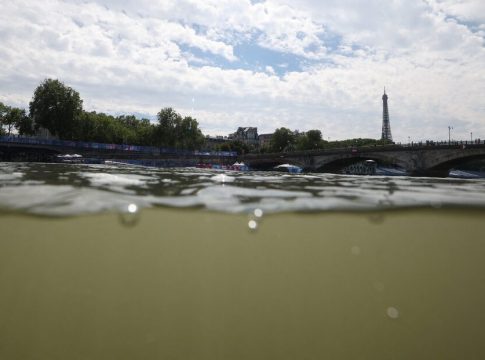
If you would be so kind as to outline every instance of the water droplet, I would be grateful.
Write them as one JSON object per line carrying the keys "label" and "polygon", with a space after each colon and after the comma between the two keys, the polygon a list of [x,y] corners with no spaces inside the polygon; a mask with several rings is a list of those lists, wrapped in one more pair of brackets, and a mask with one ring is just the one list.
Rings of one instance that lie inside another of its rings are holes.
{"label": "water droplet", "polygon": [[381,282],[375,282],[374,285],[374,287],[376,290],[381,292],[384,291],[385,287],[385,285]]}
{"label": "water droplet", "polygon": [[356,246],[354,246],[351,248],[351,252],[352,254],[358,256],[356,255],[360,255],[361,250],[360,247]]}
{"label": "water droplet", "polygon": [[254,216],[258,218],[261,218],[263,215],[263,210],[258,208],[254,210]]}
{"label": "water droplet", "polygon": [[258,223],[254,220],[250,220],[248,223],[248,225],[249,229],[254,231],[255,230],[257,229],[258,225]]}
{"label": "water droplet", "polygon": [[138,222],[140,217],[139,214],[139,209],[137,205],[132,203],[122,210],[120,214],[120,220],[123,225],[131,227],[131,226],[135,226]]}
{"label": "water droplet", "polygon": [[392,319],[397,319],[399,316],[399,310],[394,307],[388,307],[386,311],[387,315]]}

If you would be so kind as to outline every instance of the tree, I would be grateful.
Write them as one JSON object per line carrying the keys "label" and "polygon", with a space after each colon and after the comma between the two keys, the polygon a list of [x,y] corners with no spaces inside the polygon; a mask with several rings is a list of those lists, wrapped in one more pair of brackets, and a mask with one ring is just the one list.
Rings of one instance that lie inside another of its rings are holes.
{"label": "tree", "polygon": [[33,135],[35,132],[32,119],[29,117],[24,109],[12,108],[9,115],[10,119],[14,126],[17,130],[19,135]]}
{"label": "tree", "polygon": [[298,150],[307,150],[318,149],[323,147],[322,135],[320,130],[310,130],[305,133],[298,136],[296,142],[297,142],[296,146]]}
{"label": "tree", "polygon": [[94,112],[87,113],[85,112],[83,116],[82,127],[85,132],[83,139],[88,141],[92,141],[102,143],[115,143],[117,139],[116,133],[116,129],[115,120],[113,116],[102,113],[98,113]]}
{"label": "tree", "polygon": [[163,108],[157,115],[158,121],[158,125],[156,131],[156,140],[158,145],[163,146],[170,147],[174,147],[176,143],[175,134],[175,128],[176,124],[182,121],[181,117],[174,109],[170,108]]}
{"label": "tree", "polygon": [[158,120],[158,124],[155,130],[155,144],[160,146],[169,147],[173,147],[190,150],[199,149],[203,144],[205,139],[200,129],[199,129],[197,120],[191,117],[183,117],[171,108],[164,108],[157,114]]}
{"label": "tree", "polygon": [[44,127],[52,134],[57,136],[62,139],[77,139],[80,137],[79,130],[79,123],[82,113],[82,101],[78,92],[59,81],[59,80],[47,79],[36,88],[32,101],[29,103],[30,114],[36,127]]}
{"label": "tree", "polygon": [[306,132],[306,136],[310,145],[313,147],[311,148],[318,148],[321,146],[322,138],[322,134],[320,130],[310,130]]}
{"label": "tree", "polygon": [[6,117],[9,112],[10,108],[2,103],[1,101],[0,104],[0,135],[6,134],[3,128],[4,125],[6,125],[5,120],[6,122]]}
{"label": "tree", "polygon": [[124,142],[127,143],[139,145],[152,145],[154,137],[154,127],[148,119],[143,119],[139,120],[133,115],[121,115],[115,119],[121,124],[124,129]]}
{"label": "tree", "polygon": [[200,148],[204,144],[205,139],[202,133],[198,127],[198,122],[194,118],[190,117],[185,117],[182,119],[177,119],[175,126],[174,131],[176,142],[176,147],[183,149],[192,150]]}
{"label": "tree", "polygon": [[250,149],[249,145],[239,140],[234,140],[232,141],[226,142],[217,147],[219,151],[232,151],[237,152],[238,155],[249,153]]}
{"label": "tree", "polygon": [[270,147],[272,151],[277,152],[287,151],[291,149],[295,142],[295,137],[294,133],[290,130],[283,127],[279,129],[276,129],[271,139],[270,143]]}
{"label": "tree", "polygon": [[356,138],[352,139],[343,140],[328,142],[325,146],[325,147],[332,148],[338,148],[356,146],[354,147],[370,146],[385,145],[390,143],[389,140],[380,140],[364,138]]}
{"label": "tree", "polygon": [[140,145],[144,145],[148,146],[154,144],[155,134],[155,126],[151,123],[149,119],[144,118],[140,120],[136,128],[136,136],[137,138],[136,143]]}
{"label": "tree", "polygon": [[31,118],[27,116],[26,111],[23,109],[12,107],[7,106],[0,102],[0,123],[3,133],[3,126],[7,127],[7,135],[11,135],[13,128],[17,129],[18,133],[21,135],[31,135],[34,133],[33,126]]}

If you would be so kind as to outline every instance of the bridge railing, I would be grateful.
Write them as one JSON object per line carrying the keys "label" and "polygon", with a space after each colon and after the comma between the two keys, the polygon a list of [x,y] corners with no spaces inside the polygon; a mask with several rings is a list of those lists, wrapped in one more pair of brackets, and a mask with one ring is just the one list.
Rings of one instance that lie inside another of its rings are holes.
{"label": "bridge railing", "polygon": [[229,151],[223,151],[215,152],[211,151],[187,150],[171,148],[147,146],[120,144],[114,144],[61,140],[29,137],[17,136],[0,136],[0,143],[5,143],[47,146],[64,147],[76,149],[106,150],[127,152],[132,153],[141,153],[155,155],[160,155],[164,154],[169,155],[204,156],[231,157],[236,157],[238,153]]}
{"label": "bridge railing", "polygon": [[268,157],[272,158],[279,157],[283,158],[290,156],[308,156],[324,154],[328,155],[332,154],[364,152],[376,152],[400,150],[408,151],[410,147],[414,150],[425,149],[440,147],[438,148],[463,148],[464,146],[469,147],[483,147],[485,144],[485,140],[475,139],[476,140],[450,141],[424,141],[405,143],[399,143],[380,145],[367,145],[361,146],[349,145],[345,147],[325,147],[317,149],[274,152],[256,153],[248,153],[243,156],[247,158],[255,157],[259,158],[264,157]]}

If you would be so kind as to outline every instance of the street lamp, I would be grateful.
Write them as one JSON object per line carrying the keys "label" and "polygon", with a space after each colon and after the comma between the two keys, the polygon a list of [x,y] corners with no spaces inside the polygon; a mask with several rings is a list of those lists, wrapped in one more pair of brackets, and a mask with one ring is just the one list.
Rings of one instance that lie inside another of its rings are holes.
{"label": "street lamp", "polygon": [[473,133],[471,131],[470,133],[470,138],[472,143],[473,141],[473,136],[472,138]]}
{"label": "street lamp", "polygon": [[449,126],[448,125],[449,135],[449,146],[451,143],[451,129],[453,129],[453,127]]}

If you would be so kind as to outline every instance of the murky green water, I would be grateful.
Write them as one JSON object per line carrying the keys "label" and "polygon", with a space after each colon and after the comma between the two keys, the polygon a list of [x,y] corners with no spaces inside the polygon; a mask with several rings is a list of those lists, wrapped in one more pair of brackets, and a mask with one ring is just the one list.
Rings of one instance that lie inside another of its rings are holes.
{"label": "murky green water", "polygon": [[28,164],[0,164],[0,228],[0,359],[436,359],[478,359],[485,358],[483,305],[485,301],[484,184],[481,180],[389,178],[324,175],[291,176],[272,173],[225,173],[194,170],[166,170],[141,168]]}

